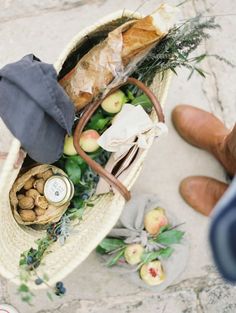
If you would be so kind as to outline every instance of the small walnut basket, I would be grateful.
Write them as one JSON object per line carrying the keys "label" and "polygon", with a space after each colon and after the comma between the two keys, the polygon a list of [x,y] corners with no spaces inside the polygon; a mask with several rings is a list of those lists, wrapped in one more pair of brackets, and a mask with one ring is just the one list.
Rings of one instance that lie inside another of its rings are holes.
{"label": "small walnut basket", "polygon": [[68,202],[58,207],[51,204],[49,204],[43,215],[39,216],[32,222],[27,222],[23,221],[18,211],[18,203],[19,201],[17,197],[17,193],[22,189],[24,185],[30,178],[35,176],[39,174],[42,174],[51,169],[54,174],[58,174],[62,175],[67,176],[65,172],[58,168],[54,166],[50,165],[41,165],[33,168],[25,173],[16,180],[10,192],[10,200],[14,216],[17,222],[22,225],[34,225],[32,224],[44,225],[49,223],[58,222],[68,207],[70,202]]}

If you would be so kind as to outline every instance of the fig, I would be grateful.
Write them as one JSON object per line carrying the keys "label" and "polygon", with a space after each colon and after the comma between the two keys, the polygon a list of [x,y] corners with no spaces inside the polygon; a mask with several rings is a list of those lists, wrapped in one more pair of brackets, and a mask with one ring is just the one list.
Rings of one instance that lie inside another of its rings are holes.
{"label": "fig", "polygon": [[140,270],[140,276],[141,278],[147,285],[154,286],[161,284],[165,279],[165,274],[162,265],[160,261],[156,260],[143,265]]}
{"label": "fig", "polygon": [[64,154],[71,156],[76,155],[77,155],[77,153],[73,143],[73,136],[70,136],[66,135],[64,145],[64,151],[63,149]]}
{"label": "fig", "polygon": [[124,254],[125,259],[128,264],[133,265],[137,264],[141,262],[141,257],[144,251],[144,249],[142,245],[140,244],[131,244],[126,247]]}
{"label": "fig", "polygon": [[85,131],[81,134],[80,143],[81,148],[86,152],[95,152],[99,147],[97,140],[98,140],[100,136],[97,131],[91,129]]}
{"label": "fig", "polygon": [[157,235],[159,232],[161,227],[168,225],[168,220],[165,214],[165,213],[164,209],[160,208],[155,208],[147,213],[144,218],[144,226],[147,232],[152,235]]}
{"label": "fig", "polygon": [[117,91],[113,93],[104,99],[104,100],[101,104],[102,109],[108,113],[114,114],[119,112],[126,101],[126,97],[124,93],[120,90],[117,90]]}

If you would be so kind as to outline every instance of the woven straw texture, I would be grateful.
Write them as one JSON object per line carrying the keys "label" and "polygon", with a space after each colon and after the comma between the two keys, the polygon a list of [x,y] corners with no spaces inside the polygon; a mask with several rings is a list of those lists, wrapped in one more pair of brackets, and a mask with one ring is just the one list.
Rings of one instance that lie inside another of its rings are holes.
{"label": "woven straw texture", "polygon": [[[100,196],[96,201],[95,206],[87,209],[84,215],[83,221],[74,226],[75,230],[68,239],[63,247],[59,243],[55,243],[51,250],[52,252],[45,257],[43,269],[38,269],[49,275],[52,284],[59,280],[61,280],[75,269],[80,263],[86,259],[91,252],[108,233],[116,223],[120,215],[125,204],[125,201],[119,193],[115,192],[114,194],[108,194]],[[14,165],[18,157],[20,147],[20,143],[16,138],[12,142],[8,155],[3,165],[0,175],[0,274],[8,279],[18,283],[18,264],[21,253],[26,250],[35,245],[34,241],[45,233],[41,231],[36,231],[28,227],[18,225],[13,216],[9,201],[9,192],[18,174],[20,169],[15,169]],[[59,72],[64,62],[67,57],[84,37],[84,36],[97,29],[108,22],[116,19],[122,16],[130,16],[131,12],[126,12],[122,11],[108,16],[97,24],[82,31],[74,38],[61,55],[55,65],[56,70]],[[167,72],[162,80],[158,74],[155,78],[151,87],[154,92],[163,106],[166,99],[167,93],[171,78],[171,74]],[[129,190],[136,180],[140,172],[147,153],[149,149],[146,149],[131,166],[127,176],[123,182]],[[154,133],[150,133],[149,138],[149,147],[151,146],[154,138]],[[152,119],[156,121],[156,116],[153,111]],[[136,13],[135,17],[140,17]]]}

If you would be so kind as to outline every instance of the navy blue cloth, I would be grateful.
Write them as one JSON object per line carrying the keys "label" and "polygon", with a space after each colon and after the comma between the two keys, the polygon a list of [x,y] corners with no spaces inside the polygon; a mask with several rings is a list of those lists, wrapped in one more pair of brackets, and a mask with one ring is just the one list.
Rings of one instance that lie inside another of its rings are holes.
{"label": "navy blue cloth", "polygon": [[236,176],[233,181],[228,190],[227,190],[214,209],[214,213],[212,217],[212,220],[210,228],[210,241],[213,253],[214,259],[219,270],[225,279],[231,282],[236,283]]}
{"label": "navy blue cloth", "polygon": [[59,159],[63,151],[64,140],[66,133],[71,133],[75,114],[74,106],[63,89],[58,83],[56,70],[54,69],[53,65],[42,62],[32,54],[26,56],[19,61],[5,66],[0,71],[0,116],[14,136],[20,140],[22,146],[32,159],[40,163],[52,163]]}

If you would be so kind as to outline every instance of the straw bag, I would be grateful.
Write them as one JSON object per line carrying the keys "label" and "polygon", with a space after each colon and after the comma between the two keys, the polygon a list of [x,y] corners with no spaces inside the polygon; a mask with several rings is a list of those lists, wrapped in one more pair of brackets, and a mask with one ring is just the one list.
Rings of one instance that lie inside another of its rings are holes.
{"label": "straw bag", "polygon": [[[75,226],[75,233],[70,235],[66,242],[63,246],[56,242],[51,249],[51,253],[44,257],[44,268],[42,272],[46,271],[50,279],[51,284],[61,280],[75,269],[91,252],[108,233],[116,223],[120,215],[125,204],[124,195],[127,200],[130,197],[129,192],[141,171],[144,160],[148,151],[152,144],[154,137],[154,131],[148,133],[148,148],[142,151],[129,168],[121,184],[109,176],[103,169],[97,168],[97,164],[92,164],[87,155],[84,155],[77,144],[76,147],[79,154],[88,162],[90,166],[96,170],[117,188],[113,193],[109,193],[98,197],[94,206],[86,209],[82,221]],[[20,142],[15,138],[13,138],[8,154],[2,166],[0,176],[0,274],[4,277],[18,283],[18,265],[21,253],[34,245],[35,240],[43,236],[44,231],[36,231],[28,227],[18,224],[13,216],[9,200],[9,192],[21,168],[15,166],[20,150]],[[66,48],[54,65],[59,75],[68,57],[72,55],[81,44],[83,44],[88,35],[100,36],[103,31],[109,32],[114,24],[126,17],[140,18],[139,14],[126,11],[120,11],[105,18],[98,23],[81,31]],[[158,75],[154,78],[151,88],[162,106],[165,101],[171,77],[171,73],[167,72],[163,75]],[[91,106],[88,106],[87,114],[79,122],[75,136],[78,139],[87,120],[92,113],[90,110]],[[153,121],[157,121],[157,113],[153,111],[150,116]],[[157,112],[160,120],[164,119],[159,106]],[[153,96],[145,89],[149,96]],[[35,288],[34,283],[31,288]]]}

